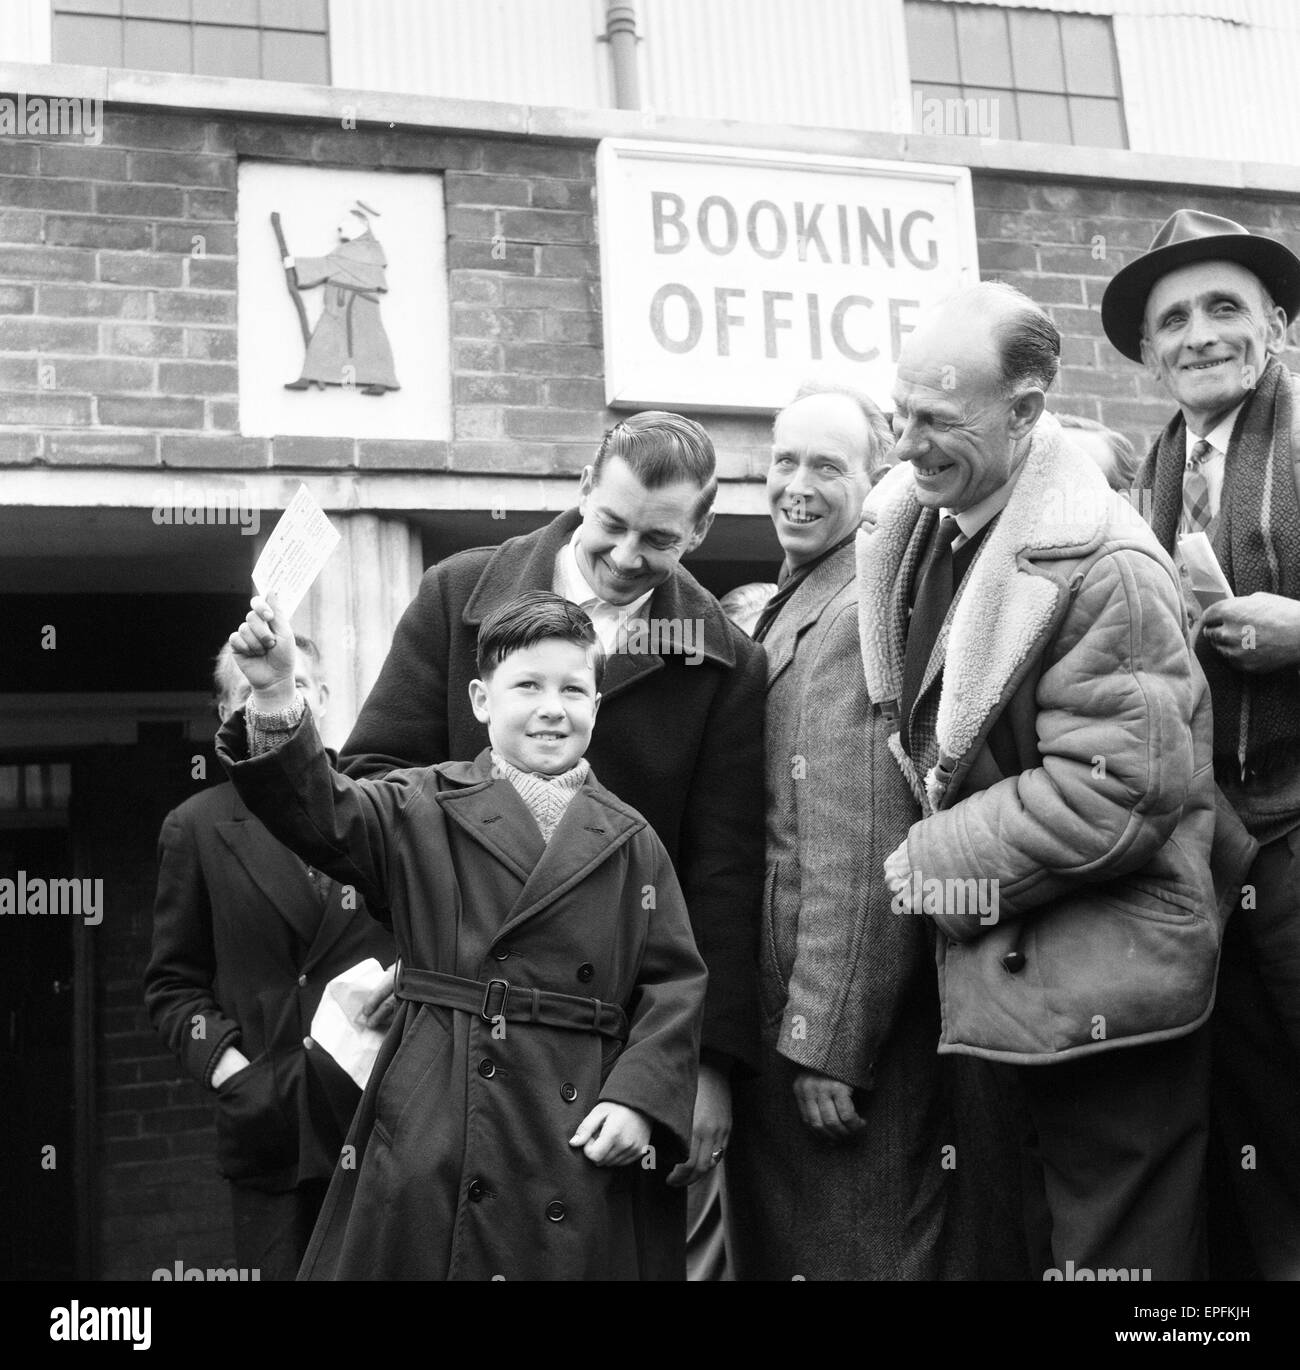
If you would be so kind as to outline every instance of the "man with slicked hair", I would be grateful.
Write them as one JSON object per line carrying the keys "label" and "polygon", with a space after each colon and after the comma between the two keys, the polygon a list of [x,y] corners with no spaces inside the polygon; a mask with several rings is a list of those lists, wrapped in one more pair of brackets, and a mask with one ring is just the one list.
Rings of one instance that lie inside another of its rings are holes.
{"label": "man with slicked hair", "polygon": [[891,750],[922,811],[884,865],[899,917],[925,916],[937,931],[942,1051],[1008,1064],[1030,1120],[1026,1206],[1031,1279],[1192,1279],[1204,1274],[1203,1171],[1207,1128],[1209,1016],[1228,889],[1216,890],[1209,866],[1215,818],[1208,687],[1185,641],[1179,583],[1170,558],[1090,459],[1068,446],[1044,402],[1059,362],[1059,336],[1044,312],[1012,287],[987,282],[962,291],[924,315],[902,348],[893,398],[896,465],[873,494],[858,553],[864,675],[872,702],[892,723]]}
{"label": "man with slicked hair", "polygon": [[[416,597],[399,623],[388,658],[342,752],[342,765],[354,777],[476,754],[487,744],[486,732],[468,707],[478,626],[493,609],[527,589],[551,589],[587,609],[609,657],[599,721],[587,756],[600,781],[641,812],[654,828],[672,858],[709,976],[691,1157],[665,1178],[662,1219],[686,1233],[680,1188],[712,1173],[723,1158],[731,1131],[730,1081],[734,1071],[752,1070],[758,1061],[757,932],[762,870],[764,652],[726,618],[719,604],[679,563],[705,540],[717,487],[713,444],[700,424],[676,414],[650,410],[622,421],[610,429],[579,481],[578,504],[533,533],[453,555],[426,572]],[[684,1260],[660,1272],[664,1278],[683,1278]],[[585,966],[574,966],[574,993],[580,993]]]}

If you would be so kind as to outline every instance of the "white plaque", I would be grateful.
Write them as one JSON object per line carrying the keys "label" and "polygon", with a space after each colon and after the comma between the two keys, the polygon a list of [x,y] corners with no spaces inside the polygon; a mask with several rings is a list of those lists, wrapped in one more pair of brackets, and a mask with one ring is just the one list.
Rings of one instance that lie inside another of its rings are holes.
{"label": "white plaque", "polygon": [[979,279],[970,171],[954,167],[607,138],[598,149],[598,183],[607,402],[611,405],[733,411],[773,411],[788,401],[799,382],[812,374],[837,374],[887,403],[900,344],[926,306]]}

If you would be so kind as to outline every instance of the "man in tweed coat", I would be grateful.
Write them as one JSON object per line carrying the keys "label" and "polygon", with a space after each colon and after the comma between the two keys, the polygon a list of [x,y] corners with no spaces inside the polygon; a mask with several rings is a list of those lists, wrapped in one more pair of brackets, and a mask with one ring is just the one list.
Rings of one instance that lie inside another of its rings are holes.
{"label": "man in tweed coat", "polygon": [[736,1123],[726,1165],[729,1234],[736,1275],[742,1280],[936,1278],[950,1174],[939,1167],[941,1145],[953,1137],[941,1098],[932,932],[923,920],[894,917],[880,868],[921,811],[886,749],[887,733],[872,713],[862,680],[853,549],[863,500],[892,443],[884,418],[871,401],[846,391],[808,386],[777,416],[767,488],[773,524],[786,555],[778,591],[754,629],[767,651],[766,760],[766,875],[760,955],[764,1048],[761,1074],[735,1088]]}

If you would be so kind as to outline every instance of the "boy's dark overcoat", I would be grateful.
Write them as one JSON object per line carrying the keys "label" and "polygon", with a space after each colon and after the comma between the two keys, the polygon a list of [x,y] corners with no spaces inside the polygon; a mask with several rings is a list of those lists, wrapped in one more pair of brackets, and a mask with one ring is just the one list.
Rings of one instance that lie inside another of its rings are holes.
{"label": "boy's dark overcoat", "polygon": [[[662,1274],[681,1249],[663,1181],[689,1144],[705,978],[671,863],[647,822],[590,777],[571,801],[549,845],[509,781],[493,778],[489,758],[396,772],[379,781],[354,782],[331,771],[310,718],[280,748],[248,761],[242,712],[223,728],[217,747],[244,799],[285,844],[364,896],[375,915],[391,922],[404,966],[599,999],[624,1006],[631,1030],[625,1047],[592,1032],[522,1023],[492,1023],[475,1014],[404,1000],[384,1043],[348,1139],[357,1152],[337,1169],[300,1278],[441,1279],[610,1279]],[[567,1142],[599,1098],[634,1106],[654,1119],[654,1167],[597,1168]]]}

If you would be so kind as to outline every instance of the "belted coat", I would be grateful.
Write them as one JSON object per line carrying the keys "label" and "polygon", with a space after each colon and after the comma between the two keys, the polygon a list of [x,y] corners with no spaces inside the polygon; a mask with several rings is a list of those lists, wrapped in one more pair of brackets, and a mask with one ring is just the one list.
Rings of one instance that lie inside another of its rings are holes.
{"label": "belted coat", "polygon": [[[222,729],[217,748],[243,798],[287,846],[364,895],[373,914],[392,924],[403,967],[572,995],[622,1007],[629,1025],[626,1043],[590,1030],[504,1021],[498,1015],[403,1000],[384,1041],[335,1175],[302,1267],[300,1279],[631,1279],[665,1275],[682,1246],[664,1181],[689,1144],[706,976],[670,860],[646,821],[589,776],[570,802],[549,844],[509,780],[494,778],[487,751],[475,760],[393,772],[381,780],[353,781],[332,771],[308,717],[282,746],[249,760],[241,712]],[[653,1153],[629,1167],[598,1168],[568,1141],[597,1100],[613,1100],[651,1117]]]}

